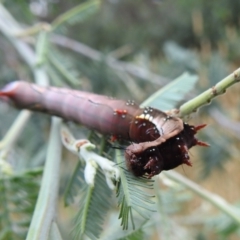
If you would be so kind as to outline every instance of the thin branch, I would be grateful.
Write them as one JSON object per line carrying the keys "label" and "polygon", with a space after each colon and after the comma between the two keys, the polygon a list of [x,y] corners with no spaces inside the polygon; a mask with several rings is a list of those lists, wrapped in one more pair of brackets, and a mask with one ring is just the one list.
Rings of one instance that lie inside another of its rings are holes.
{"label": "thin branch", "polygon": [[149,80],[147,81],[151,82],[155,84],[162,85],[170,81],[166,78],[158,75],[147,70],[130,63],[128,63],[121,61],[117,60],[114,58],[109,56],[105,56],[100,52],[84,44],[61,35],[52,34],[50,41],[58,45],[69,49],[75,52],[77,52],[95,61],[105,61],[107,65],[115,70],[121,71],[122,72],[126,72],[134,76],[144,80]]}
{"label": "thin branch", "polygon": [[51,225],[51,229],[50,231],[48,240],[63,240],[63,239],[59,230],[59,228],[56,222],[54,220]]}
{"label": "thin branch", "polygon": [[65,67],[67,66],[63,66],[63,65],[60,60],[61,59],[58,59],[54,56],[55,55],[50,53],[52,52],[48,53],[47,57],[50,63],[51,64],[52,64],[59,73],[69,82],[73,84],[79,84],[79,83],[78,79],[74,78],[70,72],[69,74],[69,70]]}
{"label": "thin branch", "polygon": [[13,146],[16,141],[20,136],[31,115],[31,112],[28,110],[22,110],[17,117],[2,140],[1,142],[0,140],[0,150],[6,150],[6,152]]}
{"label": "thin branch", "polygon": [[236,211],[236,208],[232,207],[227,201],[219,196],[208,191],[203,188],[197,184],[186,178],[180,174],[174,171],[165,171],[163,174],[174,181],[183,185],[201,197],[226,214],[238,224],[240,225],[240,216],[238,211]]}
{"label": "thin branch", "polygon": [[181,117],[191,114],[192,112],[196,112],[199,108],[205,105],[210,103],[212,99],[226,92],[226,89],[233,85],[234,84],[240,81],[240,68],[238,68],[238,69],[228,76],[206,91],[184,104],[180,107],[180,111],[178,115]]}
{"label": "thin branch", "polygon": [[37,35],[40,31],[44,30],[46,31],[50,31],[51,29],[51,25],[49,23],[43,22],[39,22],[35,24],[26,28],[20,30],[20,32],[18,32],[14,33],[14,37],[19,38],[25,38],[31,36]]}
{"label": "thin branch", "polygon": [[18,23],[10,14],[5,7],[1,4],[0,5],[0,30],[9,40],[11,42],[22,58],[28,65],[31,69],[34,75],[35,82],[41,85],[48,85],[48,77],[44,70],[40,67],[38,67],[35,65],[37,57],[34,51],[23,41],[15,37],[15,33],[19,33],[19,32],[23,31],[23,29]]}
{"label": "thin branch", "polygon": [[40,191],[35,209],[27,237],[27,240],[48,239],[48,235],[51,227],[52,221],[54,220],[56,212],[56,201],[58,194],[59,185],[60,169],[61,155],[62,147],[60,133],[61,119],[53,116],[50,135],[50,139],[47,154],[41,186]]}
{"label": "thin branch", "polygon": [[[91,59],[95,61],[105,61],[108,66],[112,68],[121,72],[125,72],[141,79],[146,80],[153,83],[161,86],[167,83],[170,79],[160,76],[147,70],[133,64],[117,60],[114,57],[106,56],[100,52],[84,44],[61,35],[51,34],[50,41],[58,45],[71,50]],[[3,33],[12,43],[18,51],[21,56],[27,63],[32,69],[36,79],[41,79],[41,85],[43,85],[43,80],[47,78],[40,70],[35,68],[35,61],[36,57],[34,53],[28,45],[23,41],[17,38],[20,33],[25,31],[12,17],[4,7],[3,5],[0,5],[0,29]],[[40,31],[46,27],[49,31],[50,25],[42,23],[40,27],[36,29]]]}
{"label": "thin branch", "polygon": [[74,7],[60,15],[51,23],[53,29],[54,29],[60,26],[68,21],[73,17],[80,13],[81,12],[88,10],[90,9],[88,8],[97,8],[100,4],[101,2],[98,0],[91,0],[93,1],[88,1],[80,4],[75,7]]}

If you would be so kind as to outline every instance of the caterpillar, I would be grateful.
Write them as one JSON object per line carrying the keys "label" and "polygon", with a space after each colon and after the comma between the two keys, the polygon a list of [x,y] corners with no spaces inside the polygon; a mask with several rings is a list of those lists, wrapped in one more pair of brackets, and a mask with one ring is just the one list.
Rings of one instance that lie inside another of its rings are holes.
{"label": "caterpillar", "polygon": [[103,134],[113,136],[118,139],[122,139],[133,142],[125,149],[125,154],[126,164],[128,168],[134,175],[139,176],[147,175],[150,178],[164,170],[168,170],[183,164],[191,165],[188,154],[188,150],[195,145],[208,146],[208,144],[200,141],[195,137],[196,132],[206,125],[195,126],[191,126],[183,122],[180,118],[174,117],[160,110],[149,107],[141,108],[133,101],[129,100],[127,101],[119,100],[109,97],[86,92],[63,88],[51,87],[44,87],[26,82],[22,81],[16,81],[8,84],[0,91],[0,98],[9,102],[17,108],[42,112],[61,117],[64,119],[80,123],[91,129],[95,130]]}

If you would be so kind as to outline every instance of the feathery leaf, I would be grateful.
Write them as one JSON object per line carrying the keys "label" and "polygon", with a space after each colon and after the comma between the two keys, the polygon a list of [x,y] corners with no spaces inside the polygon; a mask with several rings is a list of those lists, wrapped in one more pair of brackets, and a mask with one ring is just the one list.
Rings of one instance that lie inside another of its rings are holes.
{"label": "feathery leaf", "polygon": [[13,240],[18,239],[25,239],[31,220],[32,215],[35,205],[38,194],[39,186],[39,178],[43,171],[36,170],[38,171],[33,170],[19,174],[11,176],[1,176],[0,179],[0,237],[1,240],[9,239]]}
{"label": "feathery leaf", "polygon": [[163,110],[163,111],[168,110],[175,108],[178,103],[184,99],[185,95],[191,91],[199,78],[195,75],[191,75],[187,73],[184,73],[173,81],[162,88],[153,94],[141,104],[142,108],[144,106],[150,105],[155,108]]}
{"label": "feathery leaf", "polygon": [[116,150],[116,154],[117,164],[121,164],[122,168],[120,170],[120,177],[121,179],[117,186],[117,193],[118,203],[120,207],[120,212],[119,217],[121,220],[121,224],[124,230],[128,229],[129,223],[129,219],[131,222],[134,229],[135,227],[133,217],[133,210],[134,210],[145,219],[149,219],[151,212],[155,211],[155,201],[153,200],[154,196],[148,193],[149,190],[153,189],[154,180],[143,178],[138,178],[134,176],[131,172],[123,170],[127,167],[124,162],[123,164],[118,150]]}
{"label": "feathery leaf", "polygon": [[98,168],[95,178],[95,185],[93,186],[88,185],[84,182],[81,187],[81,196],[80,200],[79,211],[76,216],[75,225],[74,231],[75,239],[82,239],[85,235],[92,239],[97,239],[102,231],[102,226],[104,219],[104,217],[108,210],[111,205],[111,192],[106,183],[105,178],[102,172]]}
{"label": "feathery leaf", "polygon": [[84,184],[84,180],[83,165],[81,162],[82,161],[79,161],[76,166],[74,171],[71,177],[68,182],[64,195],[64,200],[65,206],[67,206],[74,202],[74,198],[78,193],[79,188]]}

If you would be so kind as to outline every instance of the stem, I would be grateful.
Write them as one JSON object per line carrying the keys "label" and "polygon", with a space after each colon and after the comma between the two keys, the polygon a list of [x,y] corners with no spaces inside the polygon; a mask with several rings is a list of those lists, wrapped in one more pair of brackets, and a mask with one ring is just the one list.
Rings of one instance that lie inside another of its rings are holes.
{"label": "stem", "polygon": [[14,34],[23,30],[21,26],[18,23],[10,14],[5,7],[1,4],[0,5],[0,30],[5,36],[11,42],[22,58],[28,65],[32,71],[34,75],[35,82],[40,85],[48,85],[48,77],[43,68],[39,68],[35,65],[37,57],[35,53],[26,43],[21,40],[16,38]]}
{"label": "stem", "polygon": [[48,31],[44,30],[40,31],[37,39],[36,46],[36,60],[35,62],[36,68],[40,68],[39,69],[44,66],[45,61],[46,63],[46,59],[48,48]]}
{"label": "stem", "polygon": [[163,174],[174,181],[183,185],[201,197],[226,214],[232,219],[239,225],[240,225],[240,218],[239,214],[234,207],[233,207],[224,199],[219,196],[208,191],[203,188],[197,184],[186,178],[180,174],[174,171],[165,171]]}
{"label": "stem", "polygon": [[52,126],[51,128],[49,145],[47,153],[46,162],[44,167],[44,171],[40,190],[37,202],[27,237],[27,240],[47,239],[52,222],[54,220],[56,212],[56,203],[58,194],[59,184],[60,171],[61,153],[62,147],[60,133],[60,126],[62,120],[56,117],[52,117]]}
{"label": "stem", "polygon": [[68,11],[65,12],[61,15],[56,18],[52,23],[52,28],[53,30],[61,25],[65,23],[78,14],[85,11],[90,10],[90,8],[95,8],[99,6],[100,5],[100,1],[98,0],[94,0],[92,1],[88,1],[84,3],[80,4],[77,6],[73,8]]}
{"label": "stem", "polygon": [[63,240],[60,232],[58,226],[54,220],[51,225],[51,229],[50,231],[48,240]]}
{"label": "stem", "polygon": [[0,150],[3,149],[7,151],[12,147],[21,134],[31,115],[31,112],[27,110],[22,110],[8,131],[5,136],[0,143]]}
{"label": "stem", "polygon": [[85,201],[82,217],[83,221],[82,219],[81,228],[81,236],[83,236],[85,232],[87,223],[88,213],[91,201],[92,196],[93,194],[94,186],[88,186],[87,189],[88,187],[87,191]]}
{"label": "stem", "polygon": [[23,38],[36,35],[37,34],[41,31],[44,30],[49,31],[51,30],[51,26],[48,23],[44,22],[39,22],[34,25],[24,29],[20,32],[15,33],[14,36],[18,38]]}
{"label": "stem", "polygon": [[70,75],[68,68],[67,70],[66,66],[64,67],[60,61],[55,57],[54,56],[54,55],[50,53],[52,52],[50,52],[47,57],[49,61],[63,77],[72,84],[79,84],[79,80],[78,79],[73,77],[71,73]]}
{"label": "stem", "polygon": [[195,112],[202,106],[210,103],[212,99],[226,92],[226,89],[233,85],[234,84],[240,81],[240,68],[238,68],[238,69],[228,76],[219,82],[214,86],[204,92],[193,99],[184,104],[180,107],[179,117],[182,117],[188,115],[193,112]]}
{"label": "stem", "polygon": [[105,56],[101,52],[94,49],[82,43],[66,37],[61,35],[51,34],[51,36],[50,41],[55,44],[64,48],[66,48],[78,53],[94,61],[98,61],[99,62],[104,61],[108,66],[116,71],[117,71],[129,74],[136,77],[158,85],[163,85],[170,81],[169,80],[169,79],[154,73],[146,69],[133,64],[118,60],[110,56]]}

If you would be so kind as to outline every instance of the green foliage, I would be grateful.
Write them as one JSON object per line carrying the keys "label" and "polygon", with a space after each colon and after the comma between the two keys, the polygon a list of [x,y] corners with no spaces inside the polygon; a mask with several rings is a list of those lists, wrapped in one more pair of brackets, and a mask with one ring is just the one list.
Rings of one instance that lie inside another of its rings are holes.
{"label": "green foliage", "polygon": [[153,94],[140,105],[143,106],[151,106],[161,110],[166,111],[174,108],[184,99],[185,95],[191,91],[196,83],[198,79],[197,76],[188,74],[189,73],[185,73],[170,83]]}
{"label": "green foliage", "polygon": [[128,235],[123,238],[116,239],[119,240],[142,240],[146,239],[145,236],[144,231],[142,229],[138,229],[140,230],[135,231]]}
{"label": "green foliage", "polygon": [[[23,21],[23,22],[28,24],[32,24],[32,20],[33,22],[35,18],[31,10],[30,9],[29,5],[31,1],[29,0],[17,0],[17,2],[14,0],[4,0],[0,2],[3,2],[7,9],[9,9],[9,10],[13,16],[15,16],[17,20],[19,20]],[[19,7],[16,7],[17,6]]]}
{"label": "green foliage", "polygon": [[[85,165],[83,161],[79,161],[76,166],[74,171],[69,180],[65,191],[64,198],[66,207],[74,202],[75,197],[79,197],[79,205],[78,210],[75,216],[74,226],[73,233],[74,239],[84,239],[84,236],[87,236],[91,239],[97,239],[102,231],[102,227],[104,220],[104,218],[111,206],[111,195],[112,193],[108,187],[104,175],[99,168],[95,177],[95,182],[94,186],[91,186],[86,183],[84,177],[84,169]],[[100,145],[97,145],[100,153],[104,151],[104,145],[105,140],[99,138],[96,134],[92,133],[88,136],[91,141],[101,143]]]}
{"label": "green foliage", "polygon": [[64,200],[65,206],[68,206],[74,202],[74,197],[78,195],[79,189],[80,186],[84,185],[84,175],[83,170],[84,164],[83,164],[79,161],[76,166],[74,171],[69,180],[64,193]]}
{"label": "green foliage", "polygon": [[120,177],[120,181],[117,186],[117,193],[118,203],[120,207],[120,212],[119,217],[121,220],[121,226],[126,230],[129,226],[130,221],[134,230],[135,229],[133,211],[134,210],[139,214],[145,219],[147,219],[150,217],[151,213],[155,211],[154,203],[154,196],[148,193],[148,191],[153,189],[154,181],[149,179],[143,178],[139,178],[135,177],[132,173],[126,170],[126,165],[122,163],[122,158],[118,157],[119,153],[118,150],[116,154],[117,163],[121,165]]}
{"label": "green foliage", "polygon": [[39,188],[39,178],[42,174],[42,170],[33,170],[19,174],[8,176],[1,174],[0,183],[0,239],[3,240],[15,240],[25,239],[32,217],[33,210],[34,210]]}
{"label": "green foliage", "polygon": [[[212,227],[216,228],[217,232],[218,232],[219,236],[222,236],[226,238],[230,235],[236,232],[238,237],[240,237],[240,232],[239,225],[230,218],[227,216],[223,214],[220,214],[209,220],[209,229]],[[235,208],[236,213],[240,214],[239,203],[237,207],[236,205]]]}
{"label": "green foliage", "polygon": [[76,216],[75,225],[74,231],[75,239],[83,239],[84,235],[88,236],[91,239],[97,239],[102,231],[102,227],[105,216],[111,205],[111,192],[108,187],[106,183],[105,178],[101,171],[99,169],[95,177],[95,182],[94,186],[90,186],[84,183],[80,186],[81,188],[80,198],[79,211]]}
{"label": "green foliage", "polygon": [[48,52],[47,54],[47,58],[48,62],[46,65],[47,65],[47,71],[50,77],[52,84],[56,86],[62,86],[64,82],[66,85],[71,86],[77,87],[81,85],[80,72],[76,71],[76,67],[74,63],[71,58],[68,57],[63,54],[55,49],[54,50],[54,46],[51,45],[51,47]]}
{"label": "green foliage", "polygon": [[[240,39],[239,24],[239,1],[233,0],[207,1],[203,0],[169,1],[101,1],[80,1],[76,0],[66,1],[21,1],[6,0],[0,7],[1,84],[17,79],[41,82],[47,76],[51,85],[79,88],[80,84],[82,89],[123,98],[137,98],[141,101],[154,92],[168,80],[170,84],[159,90],[143,103],[165,110],[178,106],[189,97],[193,88],[195,94],[210,87],[239,66],[239,43]],[[111,193],[107,186],[102,172],[98,170],[94,187],[87,186],[84,179],[84,164],[78,163],[70,174],[66,166],[72,165],[71,161],[63,162],[63,174],[69,177],[64,197],[65,205],[76,214],[74,234],[76,239],[88,237],[93,240],[99,237],[103,227],[105,232],[117,229],[113,239],[145,239],[148,233],[148,238],[171,239],[207,239],[211,238],[226,239],[239,236],[239,224],[230,217],[220,214],[213,214],[212,206],[214,199],[199,199],[196,204],[194,197],[196,193],[190,194],[182,188],[183,182],[179,182],[178,187],[169,183],[169,179],[161,179],[161,183],[168,182],[158,187],[159,182],[141,178],[136,178],[126,170],[122,153],[117,152],[116,161],[121,168],[120,180],[117,184],[118,212],[113,206],[114,200],[110,198]],[[0,180],[0,239],[25,239],[38,191],[38,179],[41,172],[34,172],[34,167],[43,163],[45,149],[49,127],[48,119],[39,113],[35,115],[11,148],[19,161],[10,163],[19,171],[30,167],[29,174],[19,174],[10,177],[2,176]],[[226,201],[239,200],[236,194],[239,184],[233,171],[238,165],[234,165],[234,158],[238,160],[239,152],[238,135],[228,127],[232,123],[232,119],[239,123],[238,109],[240,105],[238,89],[218,99],[218,104],[212,104],[198,113],[193,123],[210,123],[205,133],[200,139],[205,138],[212,146],[204,151],[190,151],[194,162],[194,169],[184,169],[184,174],[190,178],[198,169],[201,158],[204,162],[202,174],[206,188],[217,190],[221,182],[221,193]],[[69,239],[69,218],[64,216],[60,208],[58,222],[51,225],[51,235],[61,239],[59,228],[65,239]],[[17,112],[0,103],[1,119],[0,133],[4,136]],[[55,34],[60,32],[68,38],[87,45],[84,53],[76,50],[75,46],[59,45],[52,39],[60,37]],[[114,159],[113,149],[105,144],[103,137],[94,134],[91,139],[96,145],[101,154]],[[133,66],[130,71],[120,71],[115,69],[105,61],[110,56],[118,57],[123,67]],[[227,124],[223,125],[210,114],[216,108],[224,114]],[[193,72],[200,77],[199,85],[195,86],[196,78],[192,75],[183,75],[180,79],[170,80],[187,71]],[[115,218],[120,217],[121,223],[112,221],[111,216],[108,224],[106,214],[108,210]],[[218,168],[225,170],[225,178],[226,184],[222,182],[222,172],[216,172]],[[217,181],[208,182],[214,171],[217,176]],[[101,59],[95,59],[91,55],[96,49]],[[153,184],[157,185],[154,193],[157,197],[157,205],[153,196]],[[35,29],[35,35],[29,34],[28,27]],[[59,149],[52,149],[53,160]],[[145,73],[143,79],[133,72]],[[86,131],[78,126],[81,137]],[[121,51],[126,46],[130,46],[128,52]],[[50,193],[53,186],[46,184]],[[132,230],[131,225],[136,226],[136,231]],[[121,53],[113,56],[112,51]],[[16,20],[17,26],[12,22],[12,18]],[[157,81],[153,81],[152,76],[156,76]],[[57,202],[50,207],[55,209]],[[34,53],[29,56],[29,49]],[[121,225],[124,230],[115,226]],[[76,199],[79,203],[76,209]],[[5,11],[12,13],[8,16]],[[21,37],[15,36],[20,33]]]}
{"label": "green foliage", "polygon": [[43,31],[45,30],[41,31],[40,32],[37,39],[36,50],[36,54],[38,58],[36,60],[36,66],[40,66],[45,63],[46,60],[46,56],[49,48],[48,47],[48,35],[47,31]]}
{"label": "green foliage", "polygon": [[98,0],[90,0],[88,1],[80,4],[67,11],[61,15],[60,15],[52,22],[52,26],[53,28],[57,28],[67,23],[72,25],[84,20],[90,16],[97,11],[100,3],[100,1]]}

